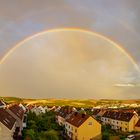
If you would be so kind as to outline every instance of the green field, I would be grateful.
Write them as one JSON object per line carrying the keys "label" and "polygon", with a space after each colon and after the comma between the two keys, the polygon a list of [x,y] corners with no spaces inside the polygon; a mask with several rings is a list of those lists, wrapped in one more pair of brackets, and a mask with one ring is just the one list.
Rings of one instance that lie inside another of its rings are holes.
{"label": "green field", "polygon": [[42,105],[55,106],[53,105],[58,106],[65,106],[70,105],[68,106],[83,107],[91,107],[100,105],[119,104],[127,103],[128,104],[136,103],[140,103],[140,100],[114,100],[104,99],[98,100],[90,99],[80,100],[64,99],[27,99],[23,98],[11,97],[0,97],[0,99],[3,99],[7,104],[12,103],[16,103],[31,104]]}

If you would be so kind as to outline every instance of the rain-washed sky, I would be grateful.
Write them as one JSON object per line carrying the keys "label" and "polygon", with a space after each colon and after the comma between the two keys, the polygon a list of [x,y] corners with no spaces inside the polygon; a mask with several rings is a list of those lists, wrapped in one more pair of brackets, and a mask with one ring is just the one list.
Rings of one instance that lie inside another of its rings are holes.
{"label": "rain-washed sky", "polygon": [[[113,51],[105,45],[104,49],[96,48],[96,43],[102,44],[103,41],[99,39],[93,42],[94,38],[88,38],[88,35],[84,34],[83,40],[87,43],[87,48],[90,48],[88,51],[80,48],[77,51],[75,48],[71,49],[70,41],[72,40],[66,32],[65,37],[67,41],[67,47],[63,50],[63,54],[59,61],[67,58],[71,62],[70,66],[73,71],[66,72],[69,66],[65,64],[65,68],[62,74],[62,67],[58,65],[58,67],[53,67],[57,62],[52,56],[50,57],[45,55],[45,60],[51,58],[43,68],[44,63],[34,63],[34,66],[29,65],[28,61],[35,61],[31,58],[36,55],[38,57],[42,54],[36,54],[37,50],[37,46],[33,48],[33,47],[38,38],[31,40],[30,45],[32,48],[28,47],[28,42],[19,49],[15,51],[16,55],[13,54],[7,58],[7,63],[2,64],[0,67],[0,76],[2,76],[0,81],[1,85],[1,96],[17,96],[21,97],[44,98],[52,97],[55,98],[118,98],[138,98],[140,90],[139,85],[139,74],[130,68],[131,64],[129,65],[125,56],[120,58],[120,54],[119,49],[112,57],[108,58],[107,54]],[[140,16],[140,1],[138,0],[78,0],[20,0],[0,0],[0,56],[1,58],[14,46],[23,39],[42,31],[59,28],[79,28],[95,32],[109,38],[123,47],[134,59],[136,63],[140,66]],[[45,52],[44,44],[48,44],[48,48],[52,48],[57,55],[60,53],[57,47],[58,47],[65,43],[59,41],[56,45],[52,45],[53,36],[56,39],[63,34],[57,33],[50,37],[50,44],[45,40],[40,48]],[[47,77],[42,80],[43,75],[37,77],[33,76],[40,72],[38,71],[31,72],[33,67],[39,67],[39,64],[44,71]],[[119,62],[120,62],[116,68],[112,66],[108,71],[108,67],[105,67],[103,72],[99,72],[100,66],[106,63],[115,66],[117,58]],[[109,88],[105,83],[104,85],[100,84],[101,79],[100,74],[104,74],[112,78],[103,78],[104,83],[112,82],[111,83]],[[73,59],[77,62],[71,60],[72,58],[67,56],[67,51],[70,51],[74,55]],[[115,71],[117,76],[121,79],[120,81],[111,74],[110,70]],[[125,73],[121,78],[118,67],[123,68],[123,73]],[[82,65],[90,66],[86,70],[81,68],[80,61]],[[98,60],[96,62],[92,56],[96,53]],[[18,72],[21,62],[25,66]],[[80,35],[76,35],[77,40],[72,42],[76,44]],[[99,62],[101,55],[102,56],[103,64]],[[53,68],[61,68],[56,71],[52,71]],[[83,55],[82,61],[79,52],[80,51]],[[85,74],[81,75],[77,70],[81,71]],[[70,79],[73,74],[78,76]],[[50,69],[46,69],[47,66],[50,66]],[[44,38],[49,38],[46,34]],[[50,63],[53,59],[55,63]],[[38,78],[40,82],[35,82]],[[96,77],[93,81],[92,76]],[[28,71],[27,65],[30,66]],[[91,45],[95,47],[91,49]],[[73,66],[77,66],[74,70]],[[95,71],[93,68],[97,66]],[[94,65],[89,65],[90,62]],[[92,50],[94,54],[91,54]],[[83,82],[86,81],[86,84]],[[90,60],[86,57],[90,58]]]}

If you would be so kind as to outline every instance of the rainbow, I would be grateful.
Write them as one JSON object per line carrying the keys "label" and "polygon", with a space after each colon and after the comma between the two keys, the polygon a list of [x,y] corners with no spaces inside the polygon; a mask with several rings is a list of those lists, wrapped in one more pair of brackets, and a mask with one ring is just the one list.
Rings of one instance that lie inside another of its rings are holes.
{"label": "rainbow", "polygon": [[48,33],[63,31],[69,31],[80,32],[84,33],[83,32],[88,34],[93,35],[97,37],[101,38],[106,41],[111,43],[111,44],[119,49],[123,54],[127,56],[130,61],[132,62],[136,69],[140,72],[139,66],[137,64],[130,54],[121,46],[117,44],[117,43],[106,37],[102,35],[95,32],[89,31],[84,29],[76,28],[60,28],[58,29],[52,29],[43,31],[38,33],[26,38],[25,39],[21,41],[10,49],[2,58],[0,61],[0,65],[7,59],[9,55],[13,53],[16,49],[26,42],[29,41],[29,40],[41,35]]}

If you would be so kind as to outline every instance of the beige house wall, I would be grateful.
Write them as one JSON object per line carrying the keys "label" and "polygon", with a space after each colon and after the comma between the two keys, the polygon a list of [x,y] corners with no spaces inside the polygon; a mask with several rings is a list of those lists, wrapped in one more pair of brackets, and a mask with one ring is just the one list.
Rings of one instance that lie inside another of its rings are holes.
{"label": "beige house wall", "polygon": [[11,130],[10,130],[4,125],[0,122],[0,140],[13,140],[13,134],[15,130],[15,124]]}

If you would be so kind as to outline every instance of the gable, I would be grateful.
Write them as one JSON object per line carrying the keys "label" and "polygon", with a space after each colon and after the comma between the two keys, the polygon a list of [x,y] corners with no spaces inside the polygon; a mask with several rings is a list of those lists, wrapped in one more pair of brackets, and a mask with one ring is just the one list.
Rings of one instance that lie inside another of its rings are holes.
{"label": "gable", "polygon": [[80,129],[84,127],[87,128],[93,128],[100,127],[102,125],[100,123],[96,121],[93,117],[90,116],[79,128]]}

